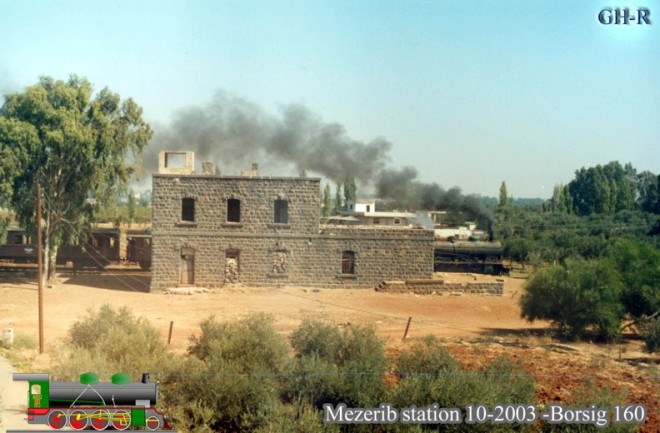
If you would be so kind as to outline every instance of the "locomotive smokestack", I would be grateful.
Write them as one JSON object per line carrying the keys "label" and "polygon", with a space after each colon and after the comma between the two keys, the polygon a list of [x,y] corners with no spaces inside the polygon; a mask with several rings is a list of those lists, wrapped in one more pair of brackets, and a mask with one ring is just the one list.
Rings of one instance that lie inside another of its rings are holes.
{"label": "locomotive smokestack", "polygon": [[149,383],[150,375],[149,373],[143,373],[141,382],[145,384]]}

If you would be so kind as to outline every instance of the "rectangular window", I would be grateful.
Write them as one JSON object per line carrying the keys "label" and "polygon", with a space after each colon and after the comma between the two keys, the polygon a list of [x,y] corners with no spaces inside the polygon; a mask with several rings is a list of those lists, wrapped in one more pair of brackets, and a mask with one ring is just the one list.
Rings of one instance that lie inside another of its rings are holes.
{"label": "rectangular window", "polygon": [[165,167],[170,168],[184,168],[186,164],[186,154],[184,153],[167,152],[165,155]]}
{"label": "rectangular window", "polygon": [[240,200],[236,199],[227,199],[227,222],[240,222]]}
{"label": "rectangular window", "polygon": [[342,252],[342,274],[355,274],[355,252],[347,250]]}
{"label": "rectangular window", "polygon": [[192,198],[182,198],[182,208],[181,219],[182,221],[193,222],[195,221],[195,200]]}
{"label": "rectangular window", "polygon": [[400,219],[394,219],[394,224],[398,225],[402,222],[401,221]]}
{"label": "rectangular window", "polygon": [[366,205],[366,212],[370,212],[370,205]]}
{"label": "rectangular window", "polygon": [[275,200],[274,209],[274,223],[279,223],[288,224],[288,202],[285,200]]}

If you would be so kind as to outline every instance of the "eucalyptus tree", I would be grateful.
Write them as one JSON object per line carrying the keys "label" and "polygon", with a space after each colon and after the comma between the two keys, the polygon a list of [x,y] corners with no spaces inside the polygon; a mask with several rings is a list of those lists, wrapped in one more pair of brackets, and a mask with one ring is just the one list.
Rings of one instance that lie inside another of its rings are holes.
{"label": "eucalyptus tree", "polygon": [[152,136],[152,130],[142,117],[142,108],[129,98],[122,100],[119,95],[106,88],[94,95],[89,81],[74,75],[65,81],[42,76],[37,84],[27,87],[24,91],[5,95],[4,103],[0,109],[0,172],[4,176],[0,182],[0,197],[16,214],[20,224],[35,234],[35,184],[40,183],[43,191],[42,210],[44,248],[46,275],[52,277],[58,247],[64,242],[77,237],[92,220],[98,205],[112,198],[117,190],[125,186],[133,169],[126,159],[131,154],[135,157],[140,154]]}

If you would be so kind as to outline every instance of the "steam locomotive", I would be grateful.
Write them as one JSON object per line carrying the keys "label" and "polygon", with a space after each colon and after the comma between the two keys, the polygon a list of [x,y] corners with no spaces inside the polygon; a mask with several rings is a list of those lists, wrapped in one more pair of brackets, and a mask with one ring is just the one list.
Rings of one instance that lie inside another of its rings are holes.
{"label": "steam locomotive", "polygon": [[13,381],[27,381],[29,385],[27,414],[28,424],[44,424],[56,430],[69,427],[76,431],[91,428],[98,430],[125,430],[131,427],[145,428],[149,430],[170,429],[167,416],[155,409],[158,383],[150,382],[148,373],[142,374],[142,382],[131,382],[128,375],[119,373],[112,376],[111,383],[99,383],[97,374],[85,373],[80,376],[80,383],[50,381],[47,373],[13,373]]}
{"label": "steam locomotive", "polygon": [[[86,237],[73,244],[59,246],[56,262],[57,265],[66,265],[70,261],[75,269],[93,268],[101,269],[109,265],[119,263],[124,257],[128,262],[137,263],[143,269],[149,269],[151,265],[151,235],[141,230],[124,230],[109,228],[96,228]],[[18,229],[7,230],[7,243],[0,245],[0,260],[15,263],[37,263],[37,248],[25,231]]]}
{"label": "steam locomotive", "polygon": [[434,271],[439,272],[466,272],[483,273],[497,275],[508,274],[509,270],[502,262],[503,249],[500,242],[470,241],[434,241]]}

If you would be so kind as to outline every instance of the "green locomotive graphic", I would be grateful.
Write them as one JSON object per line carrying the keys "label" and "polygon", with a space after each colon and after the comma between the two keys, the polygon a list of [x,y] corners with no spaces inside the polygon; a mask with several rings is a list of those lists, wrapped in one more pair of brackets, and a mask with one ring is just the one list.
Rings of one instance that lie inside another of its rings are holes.
{"label": "green locomotive graphic", "polygon": [[130,382],[130,375],[118,373],[112,376],[110,383],[99,383],[98,375],[91,373],[85,373],[80,376],[80,382],[66,382],[50,381],[48,373],[13,373],[13,381],[28,381],[28,400],[27,419],[29,424],[43,424],[57,430],[69,427],[75,430],[89,429],[100,430],[110,429],[123,431],[129,428],[145,428],[149,430],[170,429],[166,415],[155,409],[158,384],[149,380],[149,373],[143,373],[141,382]]}

